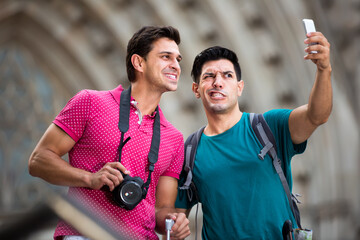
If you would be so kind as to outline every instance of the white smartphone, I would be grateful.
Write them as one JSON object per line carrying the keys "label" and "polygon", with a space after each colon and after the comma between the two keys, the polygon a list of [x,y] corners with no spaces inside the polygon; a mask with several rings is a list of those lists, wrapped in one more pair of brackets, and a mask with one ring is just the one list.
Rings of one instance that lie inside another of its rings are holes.
{"label": "white smartphone", "polygon": [[[306,35],[307,34],[311,32],[316,32],[314,21],[311,19],[304,19],[302,20],[304,27]],[[311,51],[311,53],[317,53],[317,51]],[[309,44],[310,47],[310,45],[314,45],[317,43],[311,43],[313,44]]]}

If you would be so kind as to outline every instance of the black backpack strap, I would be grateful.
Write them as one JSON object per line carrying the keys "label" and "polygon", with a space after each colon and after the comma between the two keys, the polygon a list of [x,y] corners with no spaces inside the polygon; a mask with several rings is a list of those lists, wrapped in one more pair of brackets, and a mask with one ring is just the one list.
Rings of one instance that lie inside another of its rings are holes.
{"label": "black backpack strap", "polygon": [[267,153],[273,160],[273,165],[280,179],[287,196],[290,206],[296,221],[299,228],[301,228],[299,211],[297,206],[293,199],[293,195],[290,191],[288,183],[281,166],[281,160],[278,158],[276,149],[276,142],[274,136],[263,115],[261,114],[250,113],[250,120],[251,126],[254,131],[256,136],[260,142],[262,144],[263,148],[258,155],[262,161]]}
{"label": "black backpack strap", "polygon": [[192,191],[196,191],[195,185],[193,184],[192,179],[193,173],[192,175],[192,170],[194,166],[194,162],[197,148],[202,132],[203,133],[205,126],[203,126],[195,132],[190,135],[185,142],[184,147],[184,160],[183,171],[185,171],[187,175],[186,174],[186,179],[184,183],[181,187],[178,188],[181,190],[188,190],[188,197],[190,201],[192,200],[193,196],[193,195],[197,193]]}

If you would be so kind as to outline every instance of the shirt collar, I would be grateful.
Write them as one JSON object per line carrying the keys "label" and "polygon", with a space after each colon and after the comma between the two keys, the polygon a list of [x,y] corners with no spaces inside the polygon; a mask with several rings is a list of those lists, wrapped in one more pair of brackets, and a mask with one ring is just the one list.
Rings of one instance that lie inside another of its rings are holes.
{"label": "shirt collar", "polygon": [[[109,91],[117,103],[118,104],[120,105],[120,98],[121,92],[125,89],[121,86],[123,85],[120,85],[114,89]],[[160,121],[161,125],[165,126],[166,127],[170,124],[166,119],[160,107],[159,105],[159,107]],[[135,100],[132,96],[131,99],[131,100]]]}

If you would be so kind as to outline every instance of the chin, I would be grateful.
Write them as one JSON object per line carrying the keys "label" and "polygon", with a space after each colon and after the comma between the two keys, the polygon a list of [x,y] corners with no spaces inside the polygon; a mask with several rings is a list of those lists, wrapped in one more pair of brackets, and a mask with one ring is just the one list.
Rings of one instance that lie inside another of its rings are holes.
{"label": "chin", "polygon": [[224,113],[225,113],[229,110],[228,109],[226,106],[222,105],[213,105],[211,106],[210,104],[209,108],[211,111],[211,112],[219,114]]}
{"label": "chin", "polygon": [[176,91],[178,86],[177,87],[177,83],[173,83],[175,84],[170,84],[166,87],[167,91]]}
{"label": "chin", "polygon": [[166,91],[173,92],[177,90],[177,88],[170,88],[172,89],[169,89]]}

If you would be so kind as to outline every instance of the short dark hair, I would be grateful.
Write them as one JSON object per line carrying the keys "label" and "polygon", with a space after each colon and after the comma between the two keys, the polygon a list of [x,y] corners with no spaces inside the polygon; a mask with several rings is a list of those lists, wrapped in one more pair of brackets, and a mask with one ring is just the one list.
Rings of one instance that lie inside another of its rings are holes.
{"label": "short dark hair", "polygon": [[203,66],[206,62],[215,60],[226,59],[233,63],[238,82],[239,81],[241,80],[241,69],[239,64],[238,61],[237,55],[232,51],[226,48],[218,46],[213,46],[215,47],[211,47],[204,50],[195,57],[192,69],[191,74],[195,83],[199,83],[199,80],[202,69]]}
{"label": "short dark hair", "polygon": [[127,47],[126,65],[128,78],[130,82],[135,81],[135,69],[131,62],[131,58],[133,54],[137,54],[145,59],[147,55],[152,49],[153,47],[153,42],[161,38],[168,38],[176,42],[178,46],[180,43],[180,36],[179,32],[176,28],[169,26],[162,27],[150,26],[146,26],[138,30],[129,41]]}

